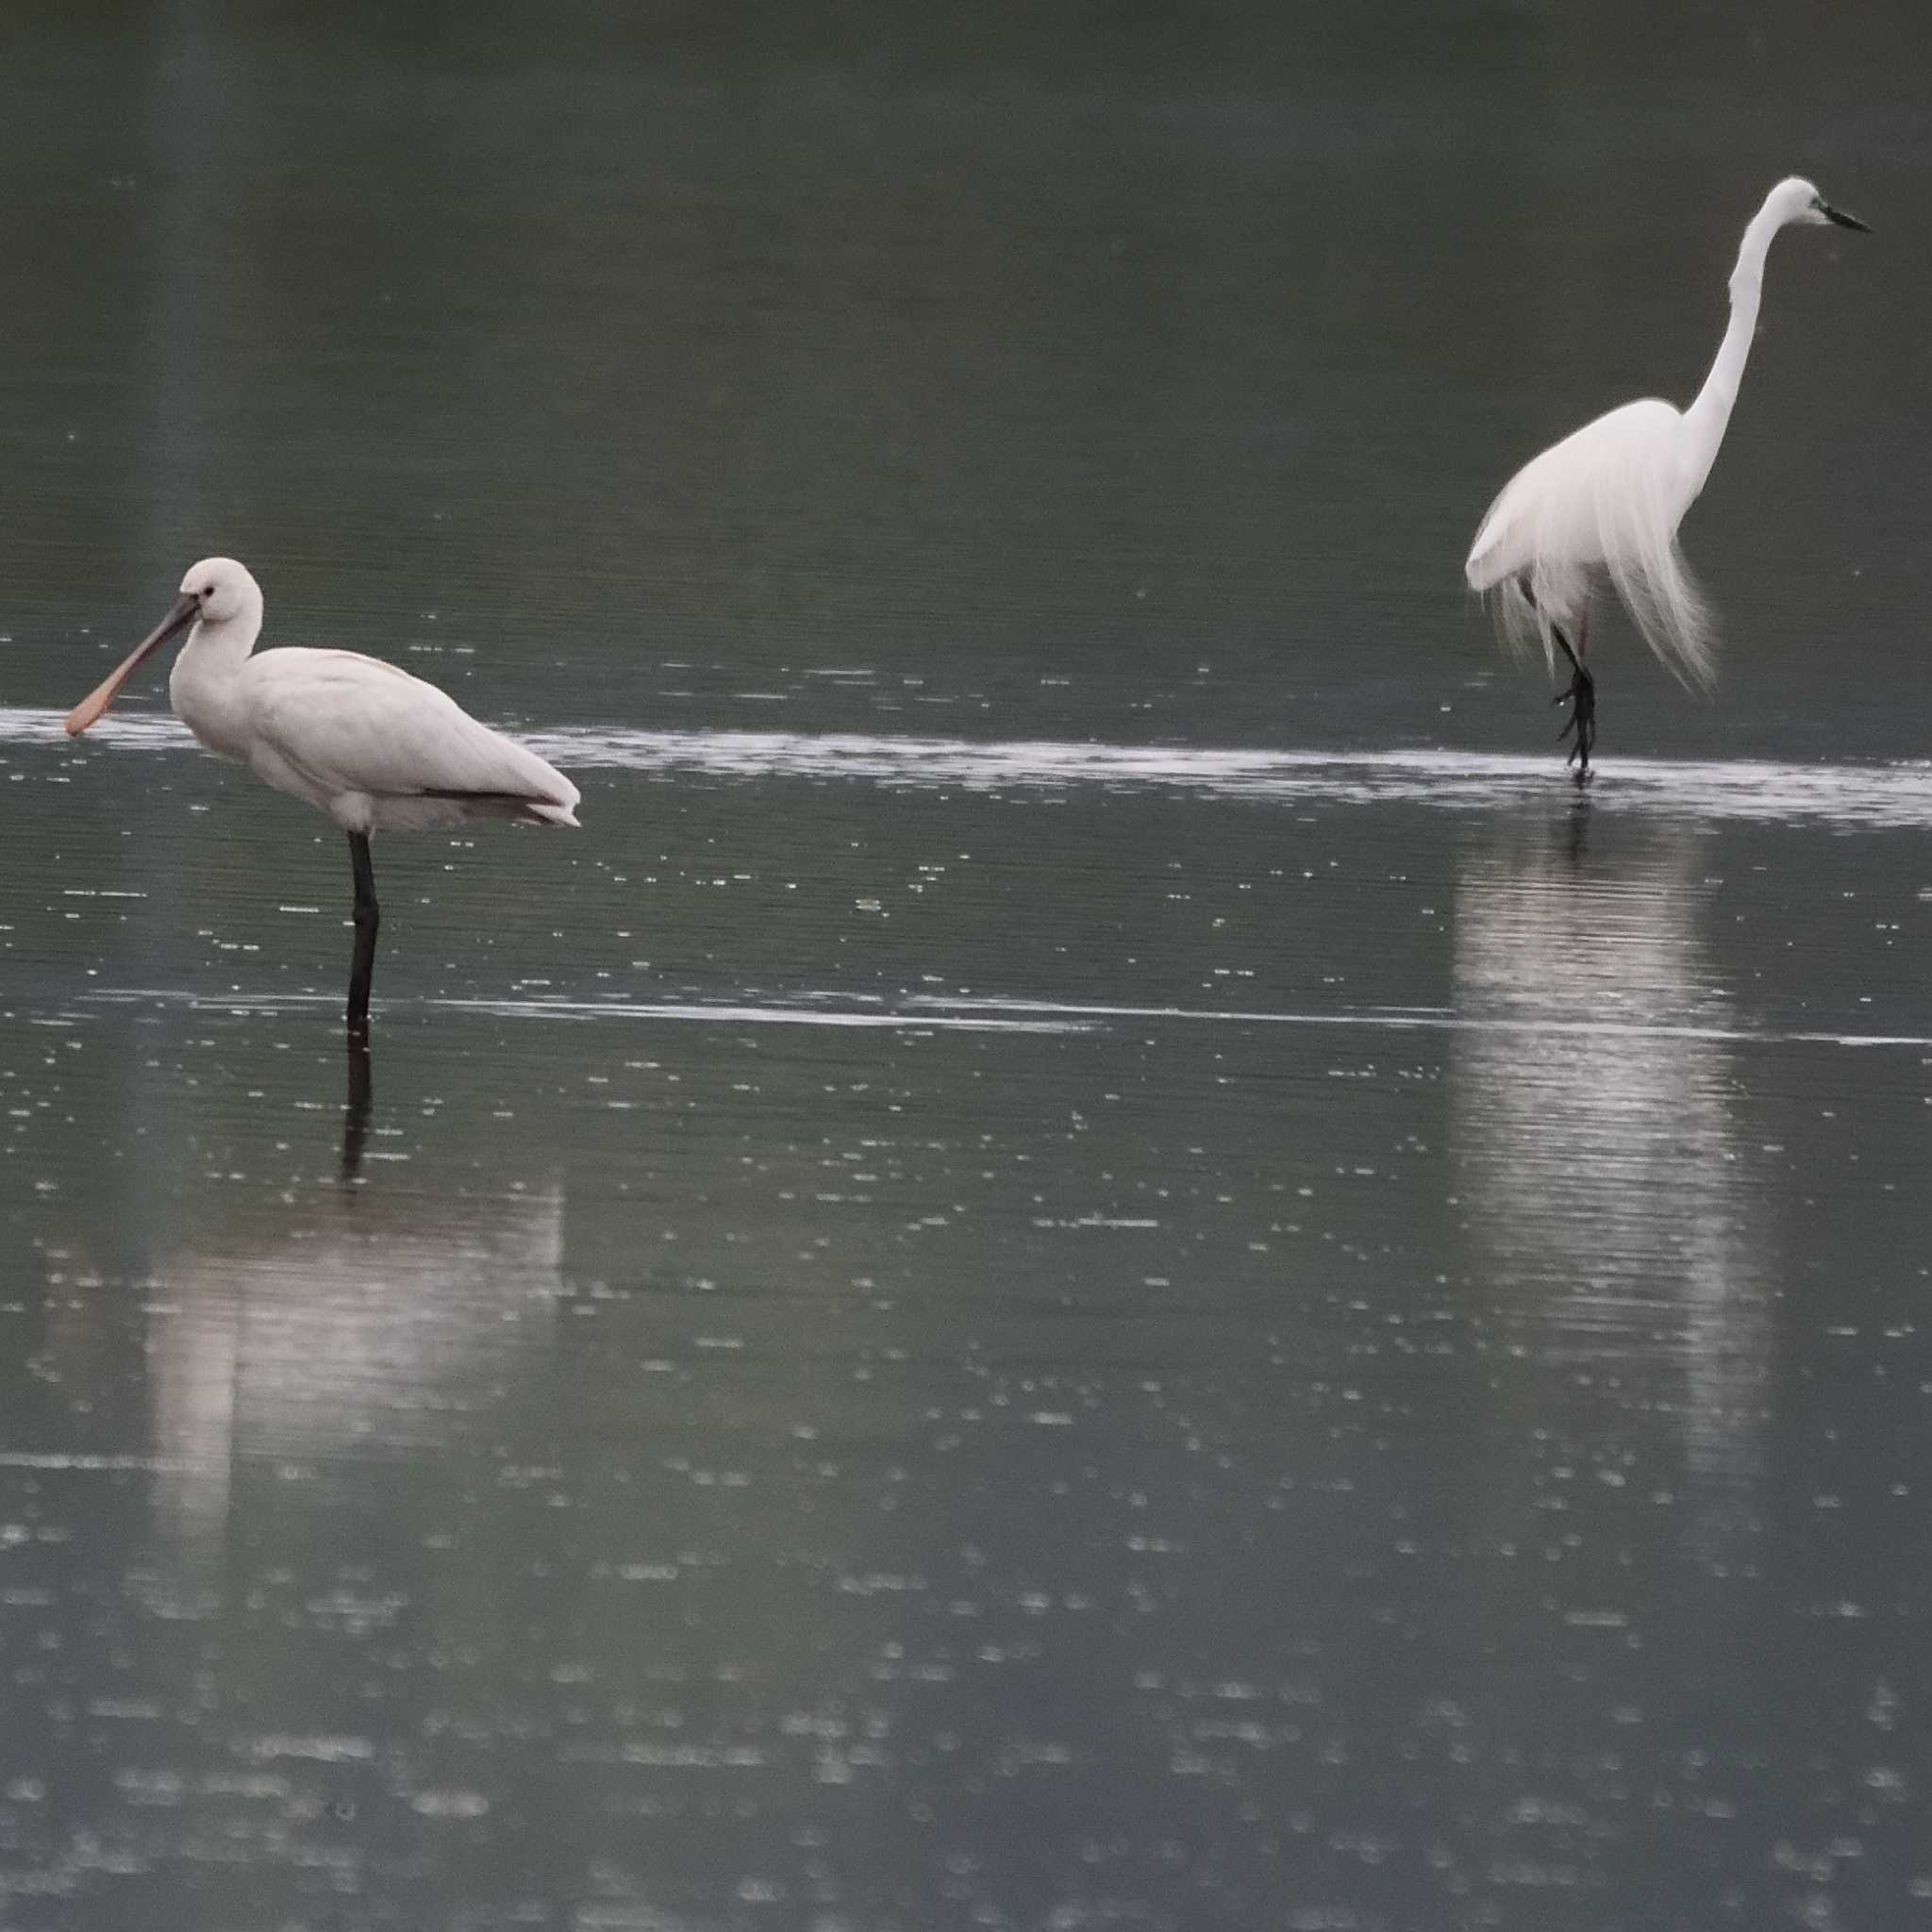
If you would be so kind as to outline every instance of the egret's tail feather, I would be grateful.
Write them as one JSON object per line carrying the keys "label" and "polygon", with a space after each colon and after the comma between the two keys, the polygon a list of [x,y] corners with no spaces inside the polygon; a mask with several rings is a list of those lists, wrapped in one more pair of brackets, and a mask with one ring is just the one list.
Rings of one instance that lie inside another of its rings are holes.
{"label": "egret's tail feather", "polygon": [[[1674,541],[1660,558],[1640,561],[1617,558],[1605,567],[1611,583],[1651,650],[1686,687],[1707,692],[1716,683],[1715,630],[1708,607],[1678,546]],[[1553,625],[1573,626],[1588,600],[1589,589],[1573,570],[1538,567],[1500,584],[1491,601],[1500,639],[1514,657],[1523,658],[1539,649],[1552,674],[1557,668]]]}
{"label": "egret's tail feather", "polygon": [[1636,430],[1614,441],[1594,476],[1594,509],[1604,570],[1653,652],[1685,686],[1707,691],[1715,683],[1715,631],[1711,613],[1677,542],[1677,526],[1687,506],[1674,464],[1659,459],[1658,448],[1674,450],[1683,419],[1666,404],[1636,405],[1618,414]]}
{"label": "egret's tail feather", "polygon": [[1614,587],[1653,652],[1685,686],[1707,692],[1716,683],[1714,625],[1707,605],[1673,534],[1656,550],[1609,558],[1608,573]]}
{"label": "egret's tail feather", "polygon": [[1499,637],[1513,658],[1526,659],[1534,650],[1540,650],[1550,672],[1555,673],[1555,648],[1541,600],[1533,601],[1535,593],[1521,577],[1512,577],[1500,587],[1492,604]]}
{"label": "egret's tail feather", "polygon": [[1591,586],[1586,575],[1544,564],[1535,564],[1489,585],[1483,593],[1495,621],[1499,639],[1513,658],[1522,660],[1540,651],[1551,675],[1557,670],[1554,626],[1568,625],[1588,600]]}

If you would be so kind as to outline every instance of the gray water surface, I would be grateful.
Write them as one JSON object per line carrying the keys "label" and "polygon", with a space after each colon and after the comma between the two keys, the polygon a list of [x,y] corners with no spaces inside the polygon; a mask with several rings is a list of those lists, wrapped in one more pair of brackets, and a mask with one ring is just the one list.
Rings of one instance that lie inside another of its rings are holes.
{"label": "gray water surface", "polygon": [[[342,883],[335,838],[173,740],[76,751],[19,732],[4,755],[48,868],[17,901],[0,968],[8,1221],[21,1273],[4,1319],[8,1923],[108,1925],[158,1898],[178,1924],[1358,1924],[1744,1923],[1847,1899],[1845,1923],[1903,1923],[1932,1882],[1917,1812],[1924,1776],[1926,1032],[1915,965],[1929,914],[1893,786],[1840,772],[1843,811],[1788,823],[1657,806],[1652,785],[1449,805],[1294,774],[1282,796],[1061,775],[1032,785],[850,775],[659,774],[582,761],[587,835],[394,845],[369,1091],[337,1035]],[[67,799],[103,775],[157,802],[130,839],[63,840]],[[192,903],[157,888],[143,862],[182,813]]]}
{"label": "gray water surface", "polygon": [[[1926,582],[1923,29],[1911,9],[1519,8],[1038,11],[355,8],[294,16],[190,4],[21,22],[0,72],[0,1927],[16,1932],[452,1928],[1388,1932],[1903,1928],[1932,1915],[1927,1157],[1932,1155],[1932,747],[1918,683]],[[1607,624],[1597,784],[1566,784],[1541,675],[1495,658],[1457,568],[1482,503],[1539,442],[1630,393],[1689,394],[1716,340],[1735,234],[1772,179],[1801,167],[1881,232],[1781,239],[1738,421],[1685,540],[1725,621],[1720,693],[1691,702]],[[58,722],[212,550],[251,563],[278,641],[376,650],[524,736],[582,784],[584,830],[387,841],[373,1052],[344,1051],[349,870],[337,831],[191,745],[153,673],[78,743]]]}

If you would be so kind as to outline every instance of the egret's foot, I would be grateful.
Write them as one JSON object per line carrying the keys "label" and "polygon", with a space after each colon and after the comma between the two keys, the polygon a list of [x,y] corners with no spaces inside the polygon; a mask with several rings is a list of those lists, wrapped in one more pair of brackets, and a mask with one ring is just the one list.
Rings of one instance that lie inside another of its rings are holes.
{"label": "egret's foot", "polygon": [[1573,658],[1574,669],[1572,685],[1552,701],[1558,705],[1569,703],[1572,707],[1570,717],[1558,736],[1558,743],[1574,736],[1565,761],[1576,765],[1575,780],[1579,785],[1588,782],[1590,774],[1590,756],[1596,739],[1594,680],[1591,674]]}

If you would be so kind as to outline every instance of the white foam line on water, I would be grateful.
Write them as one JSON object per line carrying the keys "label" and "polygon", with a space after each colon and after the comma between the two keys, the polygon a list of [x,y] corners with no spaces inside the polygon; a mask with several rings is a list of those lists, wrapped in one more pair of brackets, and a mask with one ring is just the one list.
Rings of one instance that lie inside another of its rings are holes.
{"label": "white foam line on water", "polygon": [[[1441,1008],[1373,1008],[1326,1011],[1224,1009],[1000,998],[955,998],[912,994],[894,1007],[860,994],[861,1006],[808,1003],[855,997],[807,992],[791,1001],[765,1004],[446,997],[399,1001],[392,1011],[432,1010],[478,1013],[511,1019],[593,1021],[626,1020],[729,1024],[760,1024],[923,1032],[946,1031],[1012,1034],[1102,1034],[1124,1022],[1415,1032],[1471,1032],[1571,1041],[1675,1040],[1749,1044],[1810,1044],[1850,1048],[1932,1050],[1932,1036],[1851,1034],[1820,1029],[1795,1030],[1677,1023],[1463,1014]],[[340,1005],[336,994],[204,996],[176,989],[99,989],[83,996],[82,1004],[99,1006],[159,1005],[241,1016],[294,1014]]]}
{"label": "white foam line on water", "polygon": [[655,1019],[718,1024],[783,1024],[827,1027],[924,1031],[934,1030],[1041,1034],[1079,1033],[1093,1030],[1094,1022],[1070,1017],[993,1012],[964,1014],[940,1011],[864,1010],[785,1005],[712,1005],[698,1003],[529,1001],[480,999],[445,999],[429,1002],[439,1008],[485,1012],[508,1018],[598,1020],[616,1018]]}
{"label": "white foam line on water", "polygon": [[[743,781],[768,777],[865,781],[888,787],[998,793],[1085,788],[1167,791],[1211,798],[1354,803],[1400,802],[1463,810],[1569,796],[1563,766],[1554,756],[1416,750],[1374,752],[1267,751],[1024,741],[984,742],[935,738],[729,730],[667,731],[581,727],[515,733],[538,752],[571,771],[622,770],[660,776],[686,774]],[[1863,764],[1617,758],[1602,766],[1591,795],[1607,806],[1708,819],[1932,829],[1932,761]],[[175,751],[193,745],[186,729],[166,714],[115,713],[100,722],[86,741],[131,750]],[[0,743],[69,745],[59,711],[0,708]]]}
{"label": "white foam line on water", "polygon": [[1674,1023],[1461,1014],[1446,1008],[1371,1008],[1324,1012],[1187,1008],[1169,1006],[1125,1006],[994,998],[952,998],[909,995],[905,1005],[914,1008],[929,1003],[949,1010],[992,1010],[1085,1017],[1098,1024],[1110,1020],[1163,1021],[1306,1027],[1347,1027],[1394,1031],[1465,1031],[1574,1039],[1676,1039],[1734,1043],[1818,1044],[1849,1047],[1932,1049],[1932,1036],[1847,1034],[1824,1030],[1785,1030]]}
{"label": "white foam line on water", "polygon": [[[719,1024],[761,1024],[924,1032],[944,1031],[1043,1035],[1074,1034],[1095,1030],[1100,1022],[1045,1012],[961,1012],[821,1007],[776,1002],[769,1004],[447,997],[396,1001],[391,1010],[401,1012],[423,1009],[482,1013],[515,1019],[595,1021],[615,1019],[654,1020]],[[339,994],[297,994],[209,996],[174,989],[99,989],[83,996],[82,1004],[100,1006],[161,1005],[211,1013],[275,1016],[341,1006]]]}
{"label": "white foam line on water", "polygon": [[14,1451],[0,1451],[0,1467],[42,1472],[177,1474],[193,1473],[199,1466],[186,1459],[122,1453]]}

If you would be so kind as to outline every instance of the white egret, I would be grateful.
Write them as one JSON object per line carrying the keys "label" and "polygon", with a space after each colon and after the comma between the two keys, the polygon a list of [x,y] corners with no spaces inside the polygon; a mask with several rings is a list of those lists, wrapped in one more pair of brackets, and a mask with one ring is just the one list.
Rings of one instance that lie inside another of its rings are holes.
{"label": "white egret", "polygon": [[379,914],[369,840],[375,831],[429,829],[483,818],[575,827],[579,790],[537,755],[475,722],[441,690],[382,660],[346,651],[284,647],[251,656],[263,620],[263,594],[249,570],[232,559],[213,557],[192,567],[168,615],[66,719],[66,732],[78,737],[103,714],[139,665],[167,639],[190,629],[169,678],[172,708],[202,744],[219,754],[244,761],[267,783],[326,812],[347,833],[352,858],[356,939],[347,1007],[350,1029],[365,1031]]}
{"label": "white egret", "polygon": [[1591,597],[1606,575],[1654,652],[1684,683],[1708,687],[1714,679],[1710,616],[1677,543],[1677,525],[1705,485],[1727,426],[1753,340],[1766,257],[1774,236],[1788,224],[1828,224],[1870,233],[1865,224],[1827,204],[1810,181],[1791,176],[1775,185],[1745,230],[1729,284],[1730,320],[1707,380],[1688,410],[1655,398],[1633,401],[1591,422],[1530,460],[1510,479],[1485,515],[1465,565],[1467,582],[1477,592],[1502,587],[1500,616],[1506,634],[1518,645],[1537,638],[1552,669],[1559,647],[1574,669],[1571,686],[1555,700],[1573,707],[1564,732],[1583,783],[1595,736],[1595,684],[1585,664]]}

